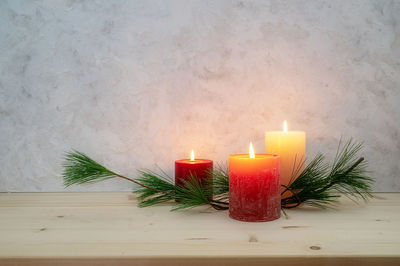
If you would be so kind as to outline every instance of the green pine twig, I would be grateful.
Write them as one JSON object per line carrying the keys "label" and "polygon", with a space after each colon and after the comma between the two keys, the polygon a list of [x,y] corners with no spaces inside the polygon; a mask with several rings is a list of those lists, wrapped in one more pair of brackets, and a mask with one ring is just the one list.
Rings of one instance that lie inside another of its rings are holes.
{"label": "green pine twig", "polygon": [[289,208],[294,204],[299,204],[303,203],[317,207],[324,208],[331,207],[337,203],[340,196],[336,193],[339,192],[353,200],[361,199],[366,201],[371,195],[371,187],[373,183],[373,179],[367,175],[370,173],[366,170],[367,163],[366,160],[358,155],[364,145],[361,143],[356,143],[350,139],[344,143],[340,141],[336,155],[333,164],[330,166],[324,162],[325,158],[323,155],[319,154],[308,164],[303,172],[293,182],[288,185],[289,190],[295,193],[295,195],[282,199],[282,207]]}
{"label": "green pine twig", "polygon": [[174,202],[174,208],[171,210],[179,210],[204,205],[209,205],[217,209],[221,209],[226,208],[226,203],[216,200],[212,200],[212,189],[207,190],[206,187],[211,187],[211,185],[202,185],[195,176],[191,176],[189,181],[184,181],[183,186],[175,185],[172,179],[164,173],[160,174],[150,171],[138,171],[140,176],[136,179],[129,178],[114,172],[106,168],[83,153],[77,151],[67,152],[63,165],[64,170],[62,175],[64,179],[64,185],[67,187],[76,184],[88,184],[102,181],[113,178],[123,178],[140,186],[132,191],[138,195],[139,207],[146,207],[165,202],[170,201]]}
{"label": "green pine twig", "polygon": [[213,181],[213,198],[226,203],[229,198],[229,173],[228,166],[226,165],[221,164],[217,164],[217,167],[210,174],[212,175]]}
{"label": "green pine twig", "polygon": [[64,181],[65,188],[74,184],[80,184],[100,182],[101,181],[116,177],[117,174],[101,165],[87,156],[83,153],[74,150],[74,151],[66,153],[65,158],[63,165],[64,170],[62,174]]}

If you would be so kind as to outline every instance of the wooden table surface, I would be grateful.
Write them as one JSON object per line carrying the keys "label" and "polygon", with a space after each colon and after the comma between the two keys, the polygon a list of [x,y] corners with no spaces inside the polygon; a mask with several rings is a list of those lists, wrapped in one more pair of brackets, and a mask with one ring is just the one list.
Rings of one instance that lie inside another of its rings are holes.
{"label": "wooden table surface", "polygon": [[136,208],[136,198],[129,193],[0,193],[0,265],[192,265],[381,265],[400,265],[400,193],[380,193],[367,204],[357,205],[342,196],[342,204],[337,210],[322,210],[304,207],[286,211],[289,217],[266,223],[245,223],[230,219],[227,211],[216,211],[212,209],[200,208],[184,211],[170,212],[170,206],[166,205],[146,208]]}

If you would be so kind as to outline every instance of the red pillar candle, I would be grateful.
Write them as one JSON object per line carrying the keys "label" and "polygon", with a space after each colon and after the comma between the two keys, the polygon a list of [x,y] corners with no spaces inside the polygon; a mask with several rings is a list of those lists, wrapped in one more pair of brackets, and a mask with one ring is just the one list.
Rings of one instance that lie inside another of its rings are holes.
{"label": "red pillar candle", "polygon": [[184,186],[184,180],[189,181],[191,180],[191,175],[199,181],[202,186],[209,185],[209,188],[212,189],[212,180],[210,174],[213,170],[213,161],[205,159],[195,159],[193,150],[192,150],[190,159],[176,160],[175,163],[175,185],[179,185]]}
{"label": "red pillar candle", "polygon": [[280,181],[280,159],[279,155],[271,154],[255,154],[250,143],[250,154],[229,155],[229,213],[231,218],[238,220],[250,222],[256,222],[271,221],[279,218],[281,210]]}

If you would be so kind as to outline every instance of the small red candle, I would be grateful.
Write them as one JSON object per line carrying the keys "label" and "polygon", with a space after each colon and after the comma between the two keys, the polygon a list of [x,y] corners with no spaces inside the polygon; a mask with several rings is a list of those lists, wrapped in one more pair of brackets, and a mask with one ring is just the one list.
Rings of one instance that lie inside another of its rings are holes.
{"label": "small red candle", "polygon": [[207,185],[212,190],[212,179],[210,174],[213,170],[213,161],[205,159],[194,159],[194,151],[192,150],[190,159],[176,160],[175,163],[175,185],[179,185],[184,186],[184,180],[189,181],[191,180],[191,175],[198,180],[201,185],[205,187]]}
{"label": "small red candle", "polygon": [[250,145],[250,154],[229,155],[229,209],[230,217],[237,220],[252,222],[256,222],[271,221],[279,218],[281,210],[280,181],[280,159],[279,155],[269,154],[255,154],[251,142]]}

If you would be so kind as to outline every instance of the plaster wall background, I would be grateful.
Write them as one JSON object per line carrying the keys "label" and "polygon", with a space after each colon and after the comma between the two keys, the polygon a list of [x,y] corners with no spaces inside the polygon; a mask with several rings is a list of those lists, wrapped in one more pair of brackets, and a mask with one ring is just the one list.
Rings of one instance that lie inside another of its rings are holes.
{"label": "plaster wall background", "polygon": [[[188,157],[192,148],[197,156],[225,163],[229,154],[247,152],[249,140],[254,142],[256,152],[264,152],[264,131],[280,130],[284,119],[288,120],[289,129],[305,130],[307,134],[307,155],[312,158],[319,150],[333,157],[340,138],[352,137],[356,140],[365,142],[364,154],[377,181],[373,188],[377,191],[400,191],[400,15],[400,1],[377,0],[325,1],[63,1],[2,1],[0,6],[0,191],[64,191],[60,176],[62,153],[73,148],[84,152],[105,165],[124,174],[134,176],[135,169],[160,167],[173,174],[173,160]],[[91,186],[71,187],[67,191],[130,191],[131,184],[116,179]]]}

